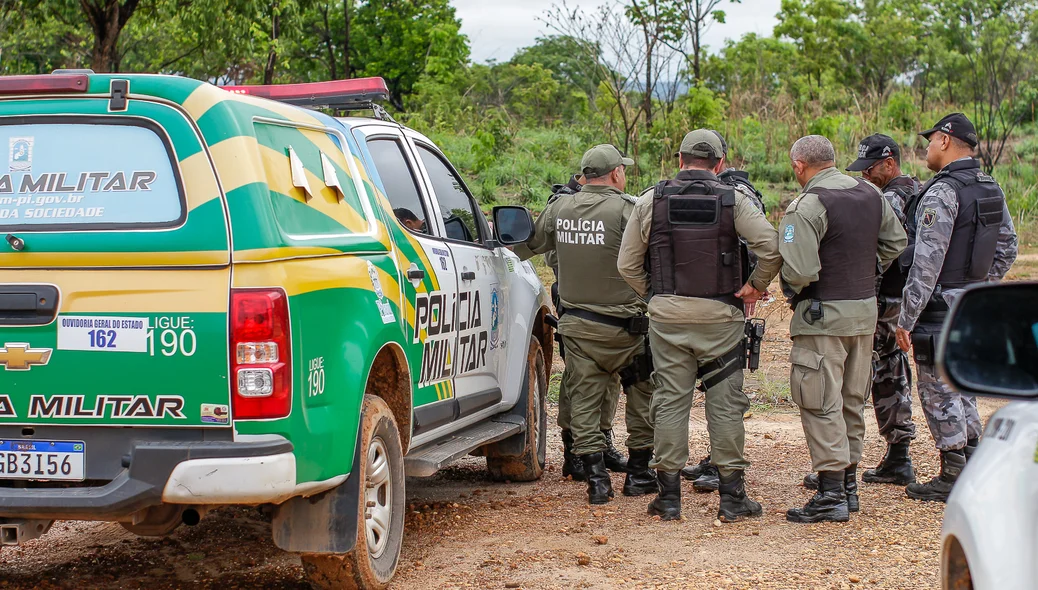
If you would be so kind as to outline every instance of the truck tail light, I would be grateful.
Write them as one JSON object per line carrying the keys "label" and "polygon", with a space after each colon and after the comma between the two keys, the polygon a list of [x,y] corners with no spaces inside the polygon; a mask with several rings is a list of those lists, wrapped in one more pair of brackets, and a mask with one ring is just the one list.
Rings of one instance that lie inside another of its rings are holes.
{"label": "truck tail light", "polygon": [[291,366],[291,339],[287,295],[281,289],[234,289],[231,293],[230,349],[232,371],[231,388],[234,419],[267,419],[280,418],[290,415],[292,399]]}

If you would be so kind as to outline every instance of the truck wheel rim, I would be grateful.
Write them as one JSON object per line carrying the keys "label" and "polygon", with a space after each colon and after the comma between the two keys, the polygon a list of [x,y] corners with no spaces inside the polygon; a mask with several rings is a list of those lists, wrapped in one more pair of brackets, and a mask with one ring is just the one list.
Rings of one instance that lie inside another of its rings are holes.
{"label": "truck wheel rim", "polygon": [[365,470],[366,482],[366,490],[365,495],[366,505],[365,524],[368,550],[371,557],[376,559],[382,555],[389,541],[392,515],[392,480],[390,459],[384,442],[378,437],[373,437],[369,445]]}

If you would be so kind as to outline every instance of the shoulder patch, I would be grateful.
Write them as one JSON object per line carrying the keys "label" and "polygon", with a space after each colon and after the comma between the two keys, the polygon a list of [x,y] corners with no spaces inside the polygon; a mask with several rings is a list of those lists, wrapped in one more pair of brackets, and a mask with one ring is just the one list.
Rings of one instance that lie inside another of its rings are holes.
{"label": "shoulder patch", "polygon": [[631,195],[625,193],[620,196],[624,199],[624,200],[632,204],[636,204],[638,200],[639,199]]}
{"label": "shoulder patch", "polygon": [[795,230],[794,226],[790,224],[791,225],[786,225],[784,230],[783,239],[785,243],[793,243],[794,240]]}
{"label": "shoulder patch", "polygon": [[937,212],[935,208],[926,208],[923,213],[920,223],[925,227],[929,228],[933,227],[937,219]]}

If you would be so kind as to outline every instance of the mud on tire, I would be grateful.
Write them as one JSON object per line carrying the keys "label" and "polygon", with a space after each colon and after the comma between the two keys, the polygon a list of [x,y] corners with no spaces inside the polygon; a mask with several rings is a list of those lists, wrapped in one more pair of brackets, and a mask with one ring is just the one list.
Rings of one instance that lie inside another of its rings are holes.
{"label": "mud on tire", "polygon": [[405,505],[404,474],[401,441],[392,412],[382,399],[371,395],[365,395],[362,408],[360,446],[357,450],[360,455],[360,496],[358,504],[358,528],[356,545],[352,552],[342,555],[302,554],[303,567],[312,586],[319,590],[366,589],[381,589],[386,587],[393,576],[398,565],[404,530],[404,511]]}
{"label": "mud on tire", "polygon": [[542,476],[546,463],[547,425],[546,400],[548,388],[547,373],[541,344],[535,338],[530,341],[527,364],[527,369],[520,398],[521,403],[525,402],[525,415],[527,427],[523,454],[517,456],[499,454],[493,445],[487,448],[486,457],[490,478],[496,481],[534,481]]}

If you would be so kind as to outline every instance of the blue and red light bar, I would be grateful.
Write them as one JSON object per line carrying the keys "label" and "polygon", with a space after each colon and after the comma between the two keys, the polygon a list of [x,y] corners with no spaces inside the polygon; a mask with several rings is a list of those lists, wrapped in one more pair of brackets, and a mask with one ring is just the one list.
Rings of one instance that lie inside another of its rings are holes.
{"label": "blue and red light bar", "polygon": [[84,74],[58,75],[50,74],[32,75],[0,76],[0,95],[39,94],[74,92],[86,92],[89,85],[88,75]]}
{"label": "blue and red light bar", "polygon": [[298,106],[340,108],[359,108],[388,98],[389,90],[384,80],[378,77],[334,81],[275,85],[256,85],[224,86],[223,89],[233,93],[265,98]]}

